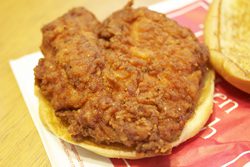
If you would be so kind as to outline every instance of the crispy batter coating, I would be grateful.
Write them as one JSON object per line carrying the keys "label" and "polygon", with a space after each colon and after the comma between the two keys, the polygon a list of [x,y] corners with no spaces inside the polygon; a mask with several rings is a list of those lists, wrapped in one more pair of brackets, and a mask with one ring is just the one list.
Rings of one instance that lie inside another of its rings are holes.
{"label": "crispy batter coating", "polygon": [[36,78],[36,82],[40,87],[43,94],[51,103],[56,110],[67,109],[76,109],[81,107],[85,102],[89,90],[85,87],[90,87],[99,82],[100,77],[96,77],[92,74],[101,69],[104,65],[103,56],[101,56],[98,44],[97,32],[101,24],[97,20],[94,15],[82,8],[74,8],[66,14],[58,19],[42,28],[43,36],[43,41],[41,49],[45,57],[44,59],[40,59],[39,64],[35,70]]}
{"label": "crispy batter coating", "polygon": [[68,128],[74,140],[80,141],[87,137],[98,143],[112,144],[116,143],[135,148],[137,152],[145,152],[165,153],[170,142],[177,140],[186,122],[191,115],[202,84],[203,75],[206,69],[208,53],[205,47],[200,44],[189,29],[179,26],[176,22],[169,19],[164,15],[149,10],[145,8],[132,9],[129,5],[114,13],[101,23],[89,12],[82,8],[73,9],[63,16],[54,21],[43,28],[43,41],[41,49],[45,57],[40,60],[38,65],[35,69],[36,84],[40,87],[42,94],[48,99],[55,110],[57,115]]}

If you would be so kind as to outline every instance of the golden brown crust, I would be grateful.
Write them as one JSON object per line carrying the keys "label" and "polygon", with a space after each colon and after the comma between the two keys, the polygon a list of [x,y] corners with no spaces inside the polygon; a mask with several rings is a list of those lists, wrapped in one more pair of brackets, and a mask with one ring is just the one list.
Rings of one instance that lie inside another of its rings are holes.
{"label": "golden brown crust", "polygon": [[[164,15],[142,8],[134,9],[128,6],[123,9],[115,12],[102,23],[99,23],[91,13],[82,8],[75,8],[63,16],[47,25],[43,29],[43,40],[42,49],[44,56],[35,69],[36,84],[40,89],[41,94],[47,99],[55,110],[55,114],[67,128],[73,139],[77,142],[89,137],[96,143],[109,145],[116,143],[135,148],[136,152],[142,154],[166,154],[170,147],[171,143],[179,138],[186,122],[192,115],[200,89],[209,56],[206,47],[200,44],[192,32],[187,28],[180,26],[174,21],[169,19]],[[93,19],[93,25],[88,23]],[[99,26],[98,31],[95,26]]]}

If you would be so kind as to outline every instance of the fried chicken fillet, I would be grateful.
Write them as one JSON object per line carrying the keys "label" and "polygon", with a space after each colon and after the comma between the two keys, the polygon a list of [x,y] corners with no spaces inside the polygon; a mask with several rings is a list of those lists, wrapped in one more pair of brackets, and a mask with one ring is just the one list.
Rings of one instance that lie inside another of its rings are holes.
{"label": "fried chicken fillet", "polygon": [[101,23],[89,12],[83,8],[74,8],[66,14],[42,28],[43,38],[41,49],[44,55],[35,69],[35,81],[41,93],[55,110],[55,114],[66,128],[75,142],[80,142],[86,139],[98,144],[111,145],[119,145],[136,150],[137,153],[146,154],[163,154],[169,152],[171,143],[179,138],[186,122],[192,115],[203,84],[203,79],[207,69],[208,53],[206,48],[200,44],[194,35],[189,29],[182,27],[162,14],[151,11],[146,8],[133,9],[129,5],[121,10],[114,13]]}

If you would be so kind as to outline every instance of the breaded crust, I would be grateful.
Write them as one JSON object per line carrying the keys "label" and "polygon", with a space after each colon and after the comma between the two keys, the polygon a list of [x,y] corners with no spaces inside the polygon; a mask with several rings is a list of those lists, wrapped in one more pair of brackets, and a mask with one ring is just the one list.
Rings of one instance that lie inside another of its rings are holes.
{"label": "breaded crust", "polygon": [[144,8],[133,9],[130,5],[114,13],[101,23],[89,12],[82,8],[75,8],[43,28],[43,43],[41,47],[45,57],[40,60],[38,65],[35,69],[36,84],[39,88],[41,93],[54,109],[55,115],[66,129],[75,143],[81,143],[87,140],[102,145],[118,146],[135,151],[137,157],[166,154],[170,151],[176,141],[183,141],[182,133],[189,119],[193,117],[196,105],[200,96],[205,76],[208,71],[208,58],[209,54],[206,47],[200,43],[189,29],[181,26],[164,15]]}

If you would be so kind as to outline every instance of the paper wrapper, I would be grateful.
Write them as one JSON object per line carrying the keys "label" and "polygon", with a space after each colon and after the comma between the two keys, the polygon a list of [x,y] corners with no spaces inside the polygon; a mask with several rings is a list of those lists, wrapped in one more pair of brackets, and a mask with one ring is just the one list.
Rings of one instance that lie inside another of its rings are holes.
{"label": "paper wrapper", "polygon": [[[97,166],[104,166],[127,167],[142,166],[144,167],[155,166],[159,167],[164,166],[200,166],[204,167],[221,166],[250,166],[250,95],[244,93],[233,87],[218,76],[216,78],[216,87],[214,95],[214,111],[207,124],[198,135],[192,138],[174,149],[171,155],[148,158],[137,160],[113,159],[106,158],[95,154],[84,149],[67,143],[59,139],[44,128],[39,118],[38,111],[38,100],[34,94],[34,77],[33,70],[42,54],[39,52],[19,58],[21,59],[11,61],[10,64],[29,110],[31,116],[42,140],[44,146],[53,167],[75,167],[82,166],[86,167]],[[202,0],[168,0],[149,7],[151,9],[165,14],[170,18],[174,19],[182,25],[189,27],[202,42],[203,38],[203,25],[210,1]]]}

